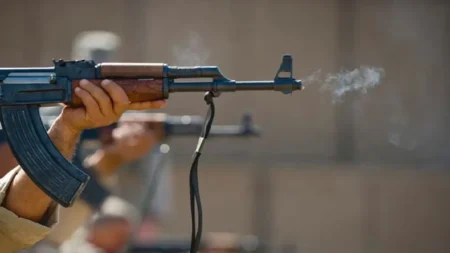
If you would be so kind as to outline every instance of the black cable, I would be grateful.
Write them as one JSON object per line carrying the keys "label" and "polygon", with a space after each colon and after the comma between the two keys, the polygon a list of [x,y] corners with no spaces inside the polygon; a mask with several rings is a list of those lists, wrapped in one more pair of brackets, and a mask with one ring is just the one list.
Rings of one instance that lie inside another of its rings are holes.
{"label": "black cable", "polygon": [[[203,219],[202,214],[202,208],[199,189],[198,182],[198,166],[199,160],[204,143],[208,136],[214,119],[215,111],[215,107],[213,101],[214,94],[211,92],[207,92],[204,98],[206,103],[209,107],[207,116],[194,154],[190,172],[190,197],[191,217],[192,223],[191,246],[190,253],[196,253],[199,249],[201,240],[202,232]],[[195,204],[197,204],[198,225],[196,227],[195,210]]]}

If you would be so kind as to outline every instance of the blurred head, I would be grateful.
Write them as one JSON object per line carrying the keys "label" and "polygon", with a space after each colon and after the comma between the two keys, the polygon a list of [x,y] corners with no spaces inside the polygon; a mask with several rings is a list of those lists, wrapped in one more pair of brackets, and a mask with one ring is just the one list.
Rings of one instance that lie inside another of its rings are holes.
{"label": "blurred head", "polygon": [[96,218],[93,222],[88,225],[88,236],[87,240],[95,246],[100,248],[109,253],[117,252],[121,250],[126,244],[130,236],[132,231],[132,227],[130,222],[124,217],[118,216],[103,216]]}
{"label": "blurred head", "polygon": [[115,58],[116,51],[120,46],[121,42],[120,37],[115,34],[111,32],[105,31],[86,31],[79,34],[75,39],[73,45],[72,58],[75,59],[93,60],[98,63],[103,62],[110,61]]}

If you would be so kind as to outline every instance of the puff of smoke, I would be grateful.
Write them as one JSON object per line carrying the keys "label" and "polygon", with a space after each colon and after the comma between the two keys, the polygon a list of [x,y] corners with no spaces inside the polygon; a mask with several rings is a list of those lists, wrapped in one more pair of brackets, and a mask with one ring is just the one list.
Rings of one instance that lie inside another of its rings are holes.
{"label": "puff of smoke", "polygon": [[321,88],[323,91],[327,90],[332,92],[332,103],[341,102],[343,97],[347,94],[351,92],[359,92],[362,94],[366,94],[368,90],[373,88],[380,84],[381,80],[384,76],[384,69],[380,68],[370,67],[363,66],[363,67],[358,68],[351,71],[342,71],[336,74],[328,74]]}
{"label": "puff of smoke", "polygon": [[204,45],[202,37],[196,32],[189,32],[188,39],[181,44],[175,45],[172,49],[173,56],[177,65],[204,65],[208,58],[209,58],[210,52]]}
{"label": "puff of smoke", "polygon": [[359,92],[363,94],[367,93],[368,90],[375,87],[380,84],[381,80],[385,75],[384,69],[373,67],[362,66],[351,71],[342,71],[338,73],[331,73],[327,74],[325,80],[321,77],[321,70],[318,70],[304,79],[303,78],[304,88],[314,83],[322,83],[320,90],[323,91],[327,91],[331,92],[333,104],[337,102],[342,102],[342,98],[347,94],[351,92]]}

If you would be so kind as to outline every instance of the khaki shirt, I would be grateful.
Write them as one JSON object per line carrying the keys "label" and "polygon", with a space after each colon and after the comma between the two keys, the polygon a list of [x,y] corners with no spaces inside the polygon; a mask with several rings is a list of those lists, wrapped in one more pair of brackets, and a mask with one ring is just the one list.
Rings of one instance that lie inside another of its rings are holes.
{"label": "khaki shirt", "polygon": [[[25,219],[19,217],[12,212],[3,207],[0,206],[0,248],[2,253],[16,252],[22,249],[30,247],[42,239],[47,235],[58,220],[58,205],[54,202],[50,207],[40,223],[36,223],[32,221]],[[0,180],[0,205],[1,205],[6,195],[8,189],[15,176],[16,176],[20,169],[18,166],[17,168],[12,170],[2,178]]]}

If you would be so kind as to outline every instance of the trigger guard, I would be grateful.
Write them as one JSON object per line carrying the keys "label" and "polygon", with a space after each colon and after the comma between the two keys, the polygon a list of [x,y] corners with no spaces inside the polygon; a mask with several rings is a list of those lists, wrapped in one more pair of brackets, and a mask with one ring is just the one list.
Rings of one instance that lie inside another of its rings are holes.
{"label": "trigger guard", "polygon": [[0,108],[0,117],[2,126],[11,149],[21,167],[37,186],[56,202],[65,207],[70,207],[81,193],[89,180],[89,176],[80,170],[66,159],[57,149],[49,137],[43,125],[39,112],[39,107],[36,105],[23,105],[19,106],[5,106]]}

